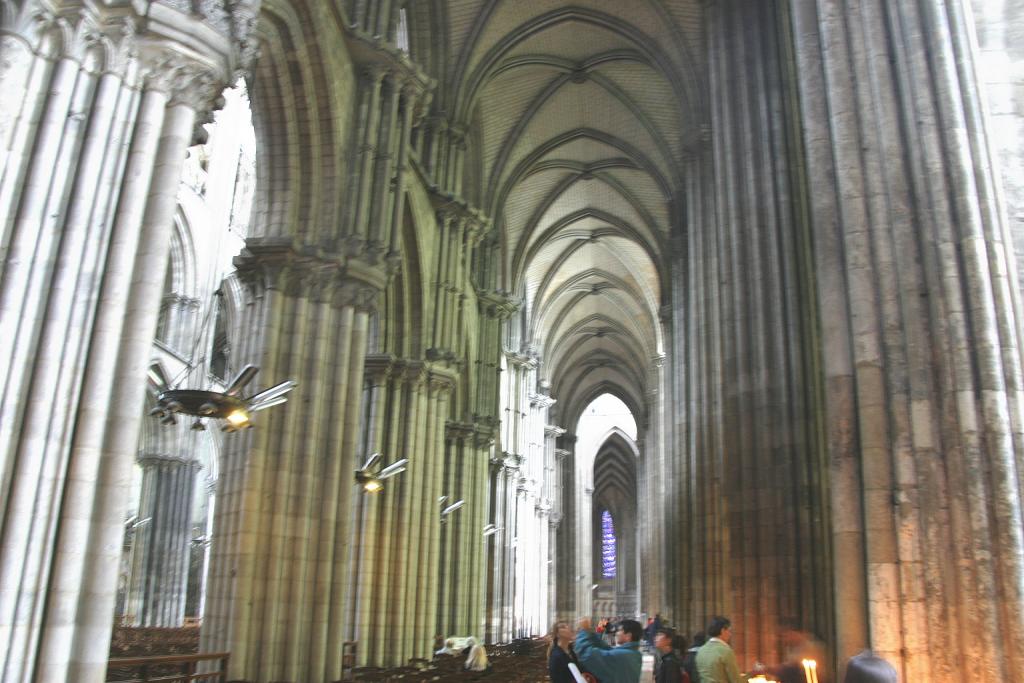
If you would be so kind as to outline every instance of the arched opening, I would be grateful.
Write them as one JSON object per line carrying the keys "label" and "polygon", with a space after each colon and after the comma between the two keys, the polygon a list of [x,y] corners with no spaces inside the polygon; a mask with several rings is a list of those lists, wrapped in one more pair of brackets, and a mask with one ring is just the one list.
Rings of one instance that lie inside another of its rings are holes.
{"label": "arched opening", "polygon": [[559,553],[576,559],[573,564],[571,579],[559,576],[558,609],[560,614],[591,614],[597,617],[635,614],[638,608],[639,583],[638,520],[638,470],[637,424],[632,412],[623,400],[612,393],[602,393],[591,401],[581,413],[576,425],[574,449],[570,449],[572,465],[563,478],[563,498],[567,501],[565,518],[559,533]]}

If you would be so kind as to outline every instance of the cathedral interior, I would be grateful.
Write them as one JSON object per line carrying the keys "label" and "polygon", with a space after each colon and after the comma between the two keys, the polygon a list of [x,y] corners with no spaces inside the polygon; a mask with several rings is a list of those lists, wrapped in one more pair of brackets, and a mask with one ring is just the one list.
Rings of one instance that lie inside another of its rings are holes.
{"label": "cathedral interior", "polygon": [[[474,636],[489,644],[545,634],[552,621],[591,616],[661,616],[687,633],[727,614],[740,667],[780,660],[782,624],[797,623],[824,644],[832,671],[866,647],[893,663],[905,683],[1024,680],[1024,320],[1018,267],[1024,260],[1024,0],[69,0],[0,0],[0,680],[10,683],[97,683],[105,679],[112,628],[198,625],[201,652],[230,652],[229,679],[257,682],[328,683],[342,679],[348,642],[359,665],[396,666],[431,656],[437,635]],[[187,410],[162,392],[187,389],[240,398],[241,423]],[[291,379],[291,392],[261,404],[253,396]]]}

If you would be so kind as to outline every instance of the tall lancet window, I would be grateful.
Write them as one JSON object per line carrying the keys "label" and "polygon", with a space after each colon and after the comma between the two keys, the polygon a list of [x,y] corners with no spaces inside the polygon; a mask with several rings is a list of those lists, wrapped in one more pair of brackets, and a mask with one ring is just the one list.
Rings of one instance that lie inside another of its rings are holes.
{"label": "tall lancet window", "polygon": [[602,575],[606,578],[614,578],[616,575],[616,541],[613,521],[610,512],[606,510],[601,514],[602,538]]}
{"label": "tall lancet window", "polygon": [[398,49],[407,54],[410,52],[409,45],[408,22],[407,11],[404,7],[399,10],[398,22],[396,32],[396,45]]}

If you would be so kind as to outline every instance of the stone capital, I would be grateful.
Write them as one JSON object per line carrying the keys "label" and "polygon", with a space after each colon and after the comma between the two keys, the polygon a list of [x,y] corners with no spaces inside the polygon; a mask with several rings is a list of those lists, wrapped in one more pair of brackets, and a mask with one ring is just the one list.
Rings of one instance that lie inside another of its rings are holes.
{"label": "stone capital", "polygon": [[349,278],[343,275],[339,275],[334,282],[331,301],[331,305],[336,308],[353,307],[357,312],[366,313],[376,312],[379,302],[380,290],[367,284],[361,280]]}
{"label": "stone capital", "polygon": [[566,433],[566,431],[564,428],[554,425],[545,425],[545,437],[555,438],[559,437]]}
{"label": "stone capital", "polygon": [[402,364],[402,376],[412,390],[417,391],[421,389],[426,384],[428,377],[428,370],[425,363],[417,361],[407,361]]}
{"label": "stone capital", "polygon": [[290,296],[308,297],[317,301],[328,302],[336,308],[352,306],[362,313],[376,310],[380,293],[386,285],[387,277],[385,270],[362,260],[335,254],[327,254],[315,247],[298,247],[288,238],[258,238],[248,240],[244,249],[234,260],[240,280],[258,289],[276,289]]}
{"label": "stone capital", "polygon": [[375,386],[380,386],[386,384],[388,380],[396,371],[395,360],[394,356],[387,354],[372,354],[366,356],[364,363],[364,377],[371,382]]}
{"label": "stone capital", "polygon": [[167,98],[168,106],[183,106],[195,112],[191,144],[200,144],[206,141],[208,135],[204,124],[211,122],[214,109],[222,107],[224,103],[222,93],[227,83],[217,69],[207,63],[184,57],[172,50],[165,50],[149,61],[143,70],[144,87],[148,90],[163,93]]}
{"label": "stone capital", "polygon": [[192,469],[199,469],[202,465],[190,455],[174,455],[166,453],[140,452],[137,456],[137,460],[140,466],[144,469],[165,466],[175,466],[188,467]]}
{"label": "stone capital", "polygon": [[543,409],[549,408],[557,403],[558,400],[546,394],[538,393],[531,393],[529,396],[531,406]]}
{"label": "stone capital", "polygon": [[533,369],[537,367],[539,363],[539,358],[528,350],[521,352],[505,351],[507,363],[511,366]]}

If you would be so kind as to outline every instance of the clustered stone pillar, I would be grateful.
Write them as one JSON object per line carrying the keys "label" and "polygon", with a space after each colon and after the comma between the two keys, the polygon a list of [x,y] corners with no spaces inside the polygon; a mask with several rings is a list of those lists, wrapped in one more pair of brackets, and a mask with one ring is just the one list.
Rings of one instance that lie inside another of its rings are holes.
{"label": "clustered stone pillar", "polygon": [[781,85],[786,43],[778,28],[781,7],[774,2],[752,3],[738,1],[705,2],[705,23],[709,54],[709,136],[696,136],[689,144],[684,189],[673,242],[678,276],[673,278],[670,347],[664,372],[666,397],[649,397],[653,408],[666,399],[679,408],[676,415],[663,416],[653,409],[652,420],[676,426],[675,458],[658,458],[658,441],[647,443],[654,455],[645,459],[645,479],[655,476],[679,483],[662,494],[677,499],[665,504],[663,520],[688,534],[686,542],[673,544],[665,564],[683,569],[677,585],[664,593],[674,621],[696,627],[718,612],[729,615],[736,625],[734,643],[742,668],[781,657],[778,629],[781,620],[796,620],[831,643],[833,627],[824,449],[815,406],[821,395],[815,374],[819,357],[814,290],[808,254],[810,239],[798,205],[801,167],[792,154],[790,95]]}
{"label": "clustered stone pillar", "polygon": [[1011,680],[1024,676],[1024,641],[1004,635],[1024,631],[1024,524],[1021,506],[1024,424],[1015,270],[983,115],[975,64],[974,25],[966,2],[953,0],[907,3],[864,2],[854,5],[816,0],[787,2],[794,61],[788,77],[798,93],[806,171],[820,188],[807,198],[809,217],[815,227],[814,251],[821,322],[826,347],[824,408],[829,439],[835,588],[837,599],[837,645],[841,659],[866,645],[898,665],[905,680]]}
{"label": "clustered stone pillar", "polygon": [[531,392],[537,381],[538,359],[533,355],[506,352],[507,372],[500,383],[503,417],[501,439],[507,475],[498,474],[493,486],[495,524],[500,527],[494,549],[494,572],[492,592],[493,638],[523,637],[542,633],[553,609],[547,584],[551,499],[546,497],[544,484],[553,455],[553,446],[545,432],[548,425],[548,412],[554,401],[549,396]]}
{"label": "clustered stone pillar", "polygon": [[520,476],[517,458],[505,457],[491,461],[491,480],[493,519],[498,531],[493,535],[489,550],[491,572],[488,577],[491,584],[488,593],[490,620],[488,642],[507,642],[514,638],[515,562],[517,548],[516,531],[519,511],[517,491]]}
{"label": "clustered stone pillar", "polygon": [[541,505],[546,515],[547,527],[544,531],[545,547],[541,560],[540,575],[544,593],[541,604],[542,610],[539,614],[541,633],[547,633],[549,619],[557,610],[558,535],[563,509],[561,482],[563,452],[556,448],[557,441],[567,430],[550,424],[545,426],[543,454],[544,462],[541,484]]}
{"label": "clustered stone pillar", "polygon": [[0,234],[7,249],[0,283],[0,373],[4,398],[0,413],[0,496],[6,501],[0,533],[0,638],[7,645],[0,661],[3,680],[102,681],[114,609],[130,469],[135,456],[146,365],[156,325],[180,172],[197,117],[210,107],[229,71],[231,46],[211,32],[185,50],[164,32],[188,30],[201,20],[159,7],[146,17],[75,2],[59,3],[59,8],[26,2],[5,4],[2,19],[4,59],[13,65],[0,72],[2,157],[0,161]]}
{"label": "clustered stone pillar", "polygon": [[231,651],[231,678],[263,680],[335,680],[341,677],[341,645],[350,631],[351,614],[346,608],[350,585],[357,450],[369,316],[387,276],[382,271],[351,258],[342,263],[307,257],[270,238],[250,241],[235,265],[249,288],[241,328],[256,331],[236,349],[239,362],[252,362],[260,367],[259,381],[265,386],[290,378],[299,384],[290,402],[260,416],[258,429],[230,435],[225,443],[216,522],[202,648],[211,651]]}
{"label": "clustered stone pillar", "polygon": [[488,430],[480,426],[448,423],[449,439],[446,461],[446,481],[444,490],[449,498],[441,504],[442,508],[459,500],[465,500],[465,506],[444,521],[445,526],[442,530],[443,546],[437,635],[472,635],[479,639],[483,637],[483,579],[485,574],[484,557],[485,540],[482,534],[486,522],[488,506],[488,489],[487,476],[490,446],[492,442]]}
{"label": "clustered stone pillar", "polygon": [[577,578],[575,535],[576,531],[575,469],[574,447],[575,435],[564,433],[555,442],[562,447],[555,449],[558,487],[557,507],[553,519],[557,520],[558,526],[554,536],[555,558],[553,577],[555,584],[555,599],[554,603],[556,618],[561,621],[572,622],[578,613],[576,605]]}
{"label": "clustered stone pillar", "polygon": [[[358,637],[362,662],[376,643],[388,642],[388,664],[428,653],[433,615],[427,595],[436,583],[437,533],[417,533],[427,501],[441,485],[438,470],[450,377],[413,366],[371,373],[370,389],[364,387],[364,362],[370,338],[381,328],[376,304],[401,262],[411,131],[429,100],[429,79],[394,46],[392,29],[379,32],[398,12],[394,3],[364,3],[356,24],[337,25],[327,5],[312,2],[262,25],[268,36],[254,69],[253,112],[258,144],[273,151],[260,168],[262,187],[246,247],[235,263],[249,290],[237,329],[253,331],[232,349],[235,360],[260,365],[259,379],[267,385],[291,378],[299,382],[288,403],[259,416],[257,429],[229,437],[225,445],[202,649],[231,652],[230,678],[260,681],[285,680],[332,681],[341,678],[343,642]],[[367,456],[366,445],[386,450],[391,459],[410,457],[410,470],[393,480],[379,499],[366,499],[353,474]],[[393,547],[370,546],[370,540],[384,523],[399,530]],[[272,37],[277,29],[302,33],[285,55]],[[369,591],[368,584],[385,579],[374,571],[384,562],[389,567],[387,591]],[[386,637],[369,637],[380,622],[392,626]],[[329,44],[337,71],[321,68]],[[310,106],[290,108],[292,90]],[[296,168],[313,163],[318,173],[295,173]],[[379,608],[387,614],[371,624],[368,615]],[[408,423],[386,412],[401,409]]]}
{"label": "clustered stone pillar", "polygon": [[679,479],[665,448],[666,421],[663,414],[665,407],[663,399],[665,382],[663,357],[656,357],[647,374],[645,396],[647,408],[638,425],[638,449],[636,501],[640,503],[634,521],[635,535],[626,524],[621,526],[620,535],[636,539],[639,552],[618,554],[624,561],[632,563],[631,572],[638,575],[636,600],[650,610],[674,621],[676,616],[673,602],[670,598],[678,584],[675,563],[668,561],[665,550],[675,545],[668,535],[669,518],[676,496],[675,487]]}
{"label": "clustered stone pillar", "polygon": [[183,624],[191,553],[192,507],[199,464],[190,454],[180,457],[143,452],[138,459],[143,471],[142,489],[131,554],[132,564],[126,606],[127,623],[143,627],[178,627]]}
{"label": "clustered stone pillar", "polygon": [[[426,77],[408,62],[397,62],[395,55],[377,42],[356,38],[350,44],[360,62],[357,117],[355,124],[358,146],[352,160],[354,181],[350,185],[349,201],[345,210],[345,231],[339,236],[348,253],[359,256],[374,266],[386,258],[393,268],[400,262],[400,233],[404,210],[406,177],[409,170],[410,137],[413,127],[429,104],[428,83]],[[351,27],[352,31],[358,36],[359,27]]]}

